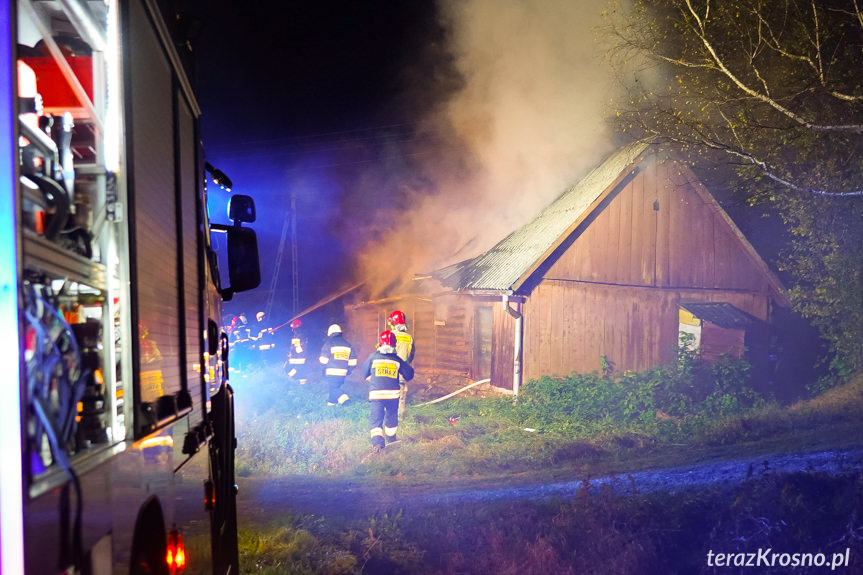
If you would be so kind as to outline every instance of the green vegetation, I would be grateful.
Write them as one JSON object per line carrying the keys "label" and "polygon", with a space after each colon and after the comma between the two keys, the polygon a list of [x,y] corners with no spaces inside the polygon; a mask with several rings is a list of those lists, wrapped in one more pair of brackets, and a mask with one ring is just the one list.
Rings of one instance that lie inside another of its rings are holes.
{"label": "green vegetation", "polygon": [[357,558],[348,551],[336,544],[322,543],[312,532],[316,526],[306,524],[313,522],[287,516],[279,518],[268,527],[251,530],[241,529],[239,535],[239,547],[241,551],[241,572],[263,575],[280,575],[284,574],[299,575],[325,574],[330,575],[347,575],[355,572]]}
{"label": "green vegetation", "polygon": [[[734,486],[656,494],[614,495],[609,487],[597,489],[587,483],[570,499],[541,502],[519,502],[442,506],[408,517],[384,513],[346,526],[329,526],[320,520],[309,530],[310,519],[285,518],[279,526],[243,536],[241,543],[242,573],[284,573],[321,574],[378,573],[415,575],[456,573],[471,574],[641,574],[708,573],[707,553],[754,553],[769,548],[778,553],[824,553],[829,563],[835,554],[847,552],[857,566],[863,549],[859,514],[863,509],[863,478],[858,474],[829,477],[817,474],[763,475]],[[794,573],[824,573],[824,567],[794,569]],[[761,573],[786,571],[766,569],[752,570]]]}
{"label": "green vegetation", "polygon": [[[354,476],[399,475],[430,482],[443,475],[455,479],[491,477],[541,469],[551,475],[561,466],[570,474],[575,463],[581,472],[627,471],[652,462],[670,464],[689,456],[678,449],[685,444],[691,450],[707,450],[734,445],[735,452],[784,451],[849,442],[860,424],[858,415],[863,406],[863,378],[811,400],[784,407],[749,388],[746,362],[727,359],[711,365],[700,361],[683,351],[678,363],[641,373],[628,373],[613,377],[590,374],[557,378],[545,377],[525,384],[517,402],[503,395],[477,399],[454,398],[434,405],[410,407],[398,430],[403,447],[384,458],[369,458],[366,400],[357,401],[339,409],[325,404],[325,390],[314,385],[292,386],[277,378],[255,385],[253,398],[240,389],[238,467],[239,476],[284,475]],[[363,389],[350,390],[354,397],[363,397]]]}
{"label": "green vegetation", "polygon": [[[375,511],[344,514],[337,509],[325,517],[267,516],[268,525],[245,526],[241,538],[242,572],[270,575],[285,573],[326,574],[379,573],[706,573],[706,553],[756,551],[759,545],[790,552],[834,553],[849,547],[853,558],[863,552],[860,516],[863,511],[863,480],[857,472],[833,478],[817,474],[776,475],[750,470],[751,477],[733,484],[663,493],[615,494],[614,486],[631,486],[626,474],[648,467],[672,466],[714,459],[857,446],[863,441],[859,414],[863,408],[863,377],[810,399],[784,407],[749,388],[745,362],[726,360],[710,366],[683,352],[676,364],[641,373],[572,375],[564,378],[547,377],[526,383],[517,403],[509,397],[459,398],[425,406],[412,403],[399,429],[402,447],[377,457],[371,454],[367,428],[368,404],[363,398],[342,408],[326,406],[326,389],[313,383],[300,387],[279,378],[254,377],[254,389],[238,384],[238,474],[242,477],[306,477],[301,484],[330,481],[432,490],[441,486],[473,488],[613,475],[612,484],[592,484],[587,478],[574,498],[543,501],[439,503],[406,513],[393,500]],[[364,397],[362,387],[347,389],[355,399]]]}

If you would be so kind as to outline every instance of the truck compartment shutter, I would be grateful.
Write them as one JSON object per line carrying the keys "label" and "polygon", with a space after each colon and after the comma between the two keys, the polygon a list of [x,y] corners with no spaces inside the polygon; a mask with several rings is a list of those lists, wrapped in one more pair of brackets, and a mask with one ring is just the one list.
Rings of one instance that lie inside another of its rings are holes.
{"label": "truck compartment shutter", "polygon": [[[189,391],[192,395],[193,405],[198,405],[201,401],[202,368],[206,370],[206,365],[202,364],[201,341],[205,323],[202,316],[201,303],[199,296],[200,284],[198,262],[198,208],[196,198],[199,182],[196,160],[196,141],[195,118],[181,91],[177,90],[179,142],[180,146],[178,155],[180,162],[179,173],[181,202],[183,274],[185,318],[186,355],[185,366]],[[198,409],[193,411],[190,424],[194,425],[202,421],[203,410]]]}
{"label": "truck compartment shutter", "polygon": [[[148,18],[140,2],[131,2],[129,6],[131,20],[128,59],[137,72],[131,76],[130,87],[131,142],[134,165],[130,166],[130,193],[134,223],[133,242],[134,254],[132,288],[137,303],[138,361],[135,369],[140,401],[160,413],[151,415],[157,420],[165,416],[165,406],[181,389],[180,335],[179,330],[178,251],[176,209],[173,92],[172,69],[151,26],[135,25],[134,19]],[[147,430],[138,424],[139,432]]]}

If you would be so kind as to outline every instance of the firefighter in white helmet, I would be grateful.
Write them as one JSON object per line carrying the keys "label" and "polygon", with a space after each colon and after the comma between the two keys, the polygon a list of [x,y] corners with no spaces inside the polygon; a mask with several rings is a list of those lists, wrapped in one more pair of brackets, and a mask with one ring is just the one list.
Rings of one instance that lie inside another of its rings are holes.
{"label": "firefighter in white helmet", "polygon": [[396,354],[396,336],[392,331],[386,330],[380,334],[378,348],[366,360],[361,369],[362,376],[369,382],[370,415],[369,420],[370,437],[373,448],[378,453],[387,445],[397,441],[398,415],[398,406],[400,390],[399,379],[410,380],[414,374],[413,368]]}
{"label": "firefighter in white helmet", "polygon": [[357,365],[357,357],[350,343],[343,337],[341,327],[337,324],[333,324],[328,327],[327,337],[320,352],[319,361],[323,367],[323,374],[328,386],[328,405],[343,405],[351,398],[341,390],[347,375],[351,373]]}
{"label": "firefighter in white helmet", "polygon": [[299,318],[290,322],[290,326],[292,333],[291,341],[287,360],[284,366],[288,376],[292,380],[296,381],[301,385],[307,384],[306,344],[301,331],[302,322]]}
{"label": "firefighter in white helmet", "polygon": [[264,336],[272,334],[272,329],[267,327],[264,321],[266,313],[262,311],[256,312],[256,319],[255,332],[252,338],[254,341],[258,341],[264,338]]}
{"label": "firefighter in white helmet", "polygon": [[276,347],[273,337],[273,329],[266,326],[265,318],[266,316],[265,312],[260,311],[256,313],[256,322],[250,337],[250,345],[253,351],[253,356],[260,365],[265,365],[275,358],[272,350]]}
{"label": "firefighter in white helmet", "polygon": [[[408,364],[412,364],[415,354],[415,344],[412,337],[407,330],[405,314],[400,310],[395,310],[389,315],[387,319],[390,331],[394,333],[396,340],[395,346],[397,355]],[[398,412],[400,418],[404,418],[406,404],[407,390],[407,384],[404,378],[400,378],[400,392]]]}

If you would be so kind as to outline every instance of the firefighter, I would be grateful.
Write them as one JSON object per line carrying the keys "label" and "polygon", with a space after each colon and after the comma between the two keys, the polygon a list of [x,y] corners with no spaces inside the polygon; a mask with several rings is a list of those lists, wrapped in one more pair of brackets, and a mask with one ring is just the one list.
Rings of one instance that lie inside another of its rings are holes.
{"label": "firefighter", "polygon": [[302,323],[301,319],[296,319],[290,322],[290,326],[292,334],[288,358],[284,366],[289,378],[296,381],[301,385],[307,384],[307,376],[306,353],[305,348],[306,344],[300,330]]}
{"label": "firefighter", "polygon": [[256,315],[256,322],[254,328],[250,329],[250,346],[257,361],[262,365],[266,365],[273,359],[273,354],[272,350],[276,347],[273,338],[273,329],[266,326],[265,318],[266,316],[265,312],[259,311]]}
{"label": "firefighter", "polygon": [[243,371],[247,365],[249,360],[251,336],[248,321],[245,313],[241,313],[232,319],[230,326],[228,327],[229,339],[229,345],[232,359],[231,364],[231,370],[236,371]]}
{"label": "firefighter", "polygon": [[[395,310],[389,315],[387,319],[390,329],[394,334],[396,338],[396,352],[399,357],[411,365],[415,354],[415,345],[412,337],[407,330],[405,315],[401,310]],[[400,377],[400,391],[398,412],[400,418],[403,418],[405,413],[407,392],[407,385],[405,379]]]}
{"label": "firefighter", "polygon": [[380,334],[378,347],[365,361],[361,369],[362,375],[370,384],[369,398],[370,402],[369,426],[371,443],[375,452],[380,452],[387,445],[397,441],[398,415],[398,407],[400,392],[400,380],[409,380],[413,378],[414,372],[409,363],[399,357],[396,352],[397,338],[393,331],[387,330]]}
{"label": "firefighter", "polygon": [[357,365],[357,360],[355,352],[348,341],[343,337],[341,327],[337,324],[333,324],[328,327],[327,338],[322,347],[319,360],[323,367],[323,374],[328,386],[328,405],[332,406],[345,404],[350,398],[346,393],[340,391],[347,375],[351,373]]}
{"label": "firefighter", "polygon": [[230,338],[230,345],[247,343],[249,337],[248,330],[248,322],[245,313],[241,313],[241,314],[233,318],[230,325],[227,330]]}
{"label": "firefighter", "polygon": [[252,340],[257,341],[255,342],[262,340],[264,337],[272,334],[272,329],[267,327],[264,321],[266,313],[262,311],[258,311],[256,315],[255,334],[252,336]]}

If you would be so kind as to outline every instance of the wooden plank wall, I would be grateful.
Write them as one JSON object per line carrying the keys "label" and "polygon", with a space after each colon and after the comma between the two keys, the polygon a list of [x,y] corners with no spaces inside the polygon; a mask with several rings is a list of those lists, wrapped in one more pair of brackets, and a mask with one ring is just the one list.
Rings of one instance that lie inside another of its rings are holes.
{"label": "wooden plank wall", "polygon": [[513,388],[515,319],[504,310],[502,304],[493,306],[492,358],[491,373],[491,385],[507,389]]}
{"label": "wooden plank wall", "polygon": [[425,373],[432,370],[436,359],[434,347],[435,335],[433,322],[434,308],[432,302],[421,300],[415,300],[408,318],[408,328],[414,339],[416,347],[415,359],[412,365],[416,371]]}
{"label": "wooden plank wall", "polygon": [[369,354],[374,351],[380,331],[379,329],[380,321],[379,317],[380,313],[375,306],[364,306],[351,309],[346,315],[345,325],[342,326],[344,335],[356,352],[359,364],[362,364]]}
{"label": "wooden plank wall", "polygon": [[733,230],[719,213],[718,205],[701,197],[673,161],[658,163],[646,161],[639,173],[627,184],[575,241],[543,275],[548,279],[565,279],[623,285],[662,287],[748,290],[765,293],[768,289],[768,283],[760,267],[756,265]]}
{"label": "wooden plank wall", "polygon": [[435,299],[433,324],[434,328],[435,356],[434,372],[470,377],[473,360],[473,304],[468,296],[445,296]]}
{"label": "wooden plank wall", "polygon": [[[600,370],[600,357],[604,355],[613,365],[616,372],[644,370],[672,360],[678,341],[678,305],[683,302],[728,302],[760,319],[767,319],[769,312],[769,299],[766,295],[747,292],[657,289],[554,280],[545,280],[536,288],[524,306],[524,381],[544,375],[566,376],[572,372],[587,373]],[[501,336],[507,345],[495,347],[495,354],[506,354],[509,346],[509,357],[495,357],[494,365],[512,361],[512,337]],[[499,333],[496,324],[495,335]]]}
{"label": "wooden plank wall", "polygon": [[703,322],[701,339],[702,343],[701,348],[701,357],[709,361],[717,361],[721,355],[725,355],[740,358],[744,356],[745,336],[745,330],[724,328],[708,322]]}
{"label": "wooden plank wall", "polygon": [[373,351],[379,334],[385,328],[387,315],[395,309],[401,309],[407,316],[408,326],[418,348],[413,365],[416,371],[416,379],[430,384],[435,376],[442,375],[463,377],[471,380],[479,378],[475,355],[475,320],[477,307],[492,308],[492,377],[495,385],[512,388],[513,365],[514,321],[502,308],[499,302],[483,301],[468,295],[458,294],[443,294],[431,300],[415,298],[404,298],[397,301],[376,302],[346,306],[345,335],[357,351],[361,362]]}

